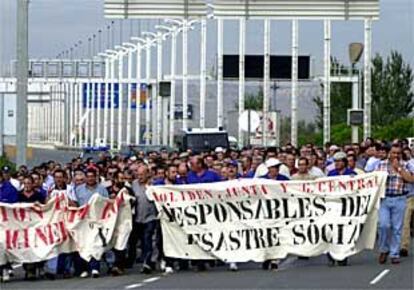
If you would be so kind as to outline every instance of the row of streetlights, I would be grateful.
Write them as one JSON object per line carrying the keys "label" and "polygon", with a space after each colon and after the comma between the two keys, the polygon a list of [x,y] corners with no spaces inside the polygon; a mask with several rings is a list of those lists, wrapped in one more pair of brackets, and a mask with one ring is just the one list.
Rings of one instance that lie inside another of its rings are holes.
{"label": "row of streetlights", "polygon": [[[158,85],[163,79],[163,43],[169,36],[171,40],[171,67],[170,75],[171,87],[169,125],[165,133],[161,136],[163,121],[163,104],[158,89],[152,89],[152,96],[146,97],[145,112],[145,145],[151,144],[149,136],[151,124],[151,98],[152,100],[152,110],[156,111],[156,120],[153,132],[152,144],[174,145],[174,122],[176,78],[177,35],[183,32],[183,49],[182,53],[183,59],[182,67],[183,73],[182,79],[183,83],[183,130],[188,128],[187,106],[188,102],[188,29],[194,29],[193,25],[200,20],[185,20],[165,19],[165,25],[155,25],[156,32],[143,32],[140,37],[131,37],[129,41],[114,46],[114,49],[107,49],[103,52],[98,53],[97,57],[104,59],[105,66],[104,91],[104,121],[103,132],[101,132],[100,115],[98,107],[97,130],[97,137],[107,142],[109,133],[109,145],[111,149],[120,149],[125,140],[126,144],[140,143],[140,134],[141,122],[139,93],[142,84],[148,85],[152,83]],[[94,124],[90,126],[89,119],[91,112],[89,106],[97,103],[90,98],[96,98],[95,84],[87,83],[86,88],[86,118],[82,118],[80,113],[77,125],[80,133],[82,128],[82,123],[87,122],[84,141],[81,133],[76,144],[81,145],[94,140]],[[132,140],[132,95],[134,83],[136,85],[137,99],[135,127],[135,141]],[[204,46],[202,61],[203,72],[201,76],[202,88],[202,98],[201,103],[205,102],[206,84],[206,49]],[[151,77],[151,50],[152,46],[157,46],[157,74],[154,81]],[[115,99],[115,83],[119,83],[118,121],[117,137],[115,138],[115,113],[114,109]],[[124,85],[126,85],[127,105],[126,138],[123,140],[123,115]],[[202,32],[203,46],[206,45],[205,27],[206,21],[202,21]],[[133,57],[136,53],[136,75],[133,77]],[[143,55],[145,51],[145,75],[141,76],[143,65]],[[71,127],[70,131],[74,131],[75,121],[70,120]],[[111,105],[108,125],[108,99]],[[124,63],[126,57],[127,74],[125,79],[124,72],[125,68]],[[205,116],[204,104],[200,115]],[[115,148],[115,139],[118,144]],[[94,114],[91,120],[95,120]],[[99,84],[98,90],[102,89]],[[98,96],[102,93],[98,91]]]}

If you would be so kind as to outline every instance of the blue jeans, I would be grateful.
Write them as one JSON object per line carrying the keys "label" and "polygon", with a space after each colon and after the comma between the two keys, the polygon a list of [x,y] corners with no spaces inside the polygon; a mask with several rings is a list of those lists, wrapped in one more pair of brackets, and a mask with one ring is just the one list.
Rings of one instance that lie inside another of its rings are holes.
{"label": "blue jeans", "polygon": [[[379,214],[379,249],[381,253],[385,253],[389,252],[391,258],[399,258],[401,240],[404,217],[406,205],[406,195],[401,197],[385,197],[381,202]],[[389,232],[391,235],[389,238]]]}
{"label": "blue jeans", "polygon": [[63,253],[61,254],[60,254],[56,257],[51,259],[46,262],[46,266],[47,272],[54,274],[68,274],[71,272],[72,260],[72,254],[70,253]]}

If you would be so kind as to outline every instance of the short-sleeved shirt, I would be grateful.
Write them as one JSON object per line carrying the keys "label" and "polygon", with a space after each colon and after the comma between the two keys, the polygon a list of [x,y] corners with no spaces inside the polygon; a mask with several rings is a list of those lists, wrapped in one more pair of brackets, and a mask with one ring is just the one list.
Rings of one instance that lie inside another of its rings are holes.
{"label": "short-sleeved shirt", "polygon": [[90,187],[85,184],[82,184],[76,188],[75,192],[76,198],[77,203],[78,202],[79,206],[82,206],[88,203],[93,194],[97,193],[104,197],[110,197],[106,188],[100,184],[97,184],[94,188]]}
{"label": "short-sleeved shirt", "polygon": [[222,177],[213,171],[209,170],[205,170],[201,175],[198,175],[196,172],[192,171],[189,172],[187,178],[187,182],[188,184],[207,183],[219,182],[222,181]]}
{"label": "short-sleeved shirt", "polygon": [[0,185],[0,202],[5,203],[14,203],[18,201],[18,192],[16,188],[8,181],[4,180],[6,181],[1,182]]}
{"label": "short-sleeved shirt", "polygon": [[370,157],[367,161],[365,165],[364,171],[368,173],[371,172],[375,171],[379,165],[381,161],[379,158],[374,157]]}
{"label": "short-sleeved shirt", "polygon": [[[406,186],[408,183],[404,181],[400,173],[396,172],[397,171],[392,170],[392,166],[388,159],[380,162],[378,166],[377,171],[387,172],[388,174],[386,185],[385,195],[390,197],[395,196],[402,196],[408,194],[408,191]],[[404,169],[414,175],[414,168],[408,163],[400,160],[400,166]]]}

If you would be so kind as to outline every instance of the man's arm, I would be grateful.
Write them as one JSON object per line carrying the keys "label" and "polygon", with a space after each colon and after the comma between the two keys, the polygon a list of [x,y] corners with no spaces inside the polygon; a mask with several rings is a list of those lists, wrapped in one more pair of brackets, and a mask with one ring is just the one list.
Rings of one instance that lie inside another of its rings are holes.
{"label": "man's arm", "polygon": [[400,167],[398,170],[399,173],[405,182],[412,183],[414,183],[414,177],[413,173],[406,169],[407,168]]}

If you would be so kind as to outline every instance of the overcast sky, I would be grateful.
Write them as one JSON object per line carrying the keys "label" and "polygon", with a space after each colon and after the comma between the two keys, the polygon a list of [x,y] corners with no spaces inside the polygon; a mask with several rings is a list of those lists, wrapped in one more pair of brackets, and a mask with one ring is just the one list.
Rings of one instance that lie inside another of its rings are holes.
{"label": "overcast sky", "polygon": [[[83,55],[87,50],[87,38],[102,28],[102,46],[106,48],[107,25],[111,22],[103,17],[103,0],[31,0],[30,7],[30,57],[35,58],[50,58],[71,47],[79,40],[83,41]],[[400,51],[409,62],[414,66],[414,0],[381,0],[381,17],[373,26],[373,51],[386,56],[392,49]],[[15,0],[0,0],[0,55],[2,61],[7,63],[14,58],[15,42]],[[363,22],[350,22],[338,21],[333,23],[332,34],[332,54],[347,62],[347,45],[351,42],[363,42]],[[311,54],[315,59],[316,67],[318,71],[322,62],[323,44],[323,26],[321,21],[300,21],[300,54]],[[290,54],[290,21],[272,21],[272,54]],[[246,54],[261,53],[263,49],[263,22],[257,21],[248,21]],[[225,54],[237,53],[238,45],[237,21],[226,21],[225,38]],[[199,32],[198,27],[190,34],[190,72],[195,74],[199,66]],[[139,29],[150,29],[156,23],[145,21],[124,21],[123,28],[123,35],[126,40],[132,30],[135,35]],[[216,51],[215,22],[209,22],[208,28],[209,66],[214,62]],[[119,23],[116,22],[116,38],[115,42],[119,42]],[[168,44],[164,53],[168,53]]]}

